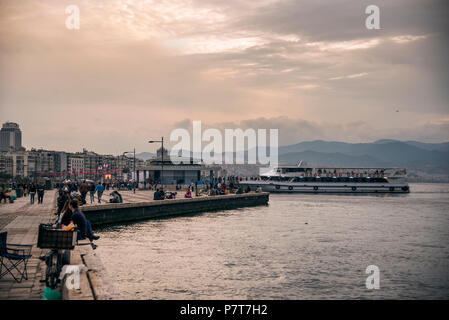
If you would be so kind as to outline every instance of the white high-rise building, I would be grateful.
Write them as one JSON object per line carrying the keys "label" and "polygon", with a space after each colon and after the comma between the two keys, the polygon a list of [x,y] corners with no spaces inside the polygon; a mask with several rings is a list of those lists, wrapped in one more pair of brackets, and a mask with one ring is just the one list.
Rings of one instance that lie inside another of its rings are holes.
{"label": "white high-rise building", "polygon": [[22,134],[18,124],[11,122],[4,123],[0,132],[0,151],[4,151],[6,152],[11,151],[24,150],[22,147]]}

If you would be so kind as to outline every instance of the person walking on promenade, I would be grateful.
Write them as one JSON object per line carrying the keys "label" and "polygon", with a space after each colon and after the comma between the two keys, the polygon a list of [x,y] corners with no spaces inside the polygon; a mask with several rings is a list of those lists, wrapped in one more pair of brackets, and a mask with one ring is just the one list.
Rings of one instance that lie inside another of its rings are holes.
{"label": "person walking on promenade", "polygon": [[97,190],[98,203],[101,203],[101,198],[103,193],[105,189],[105,187],[99,182],[95,189],[96,192]]}
{"label": "person walking on promenade", "polygon": [[85,180],[84,179],[81,185],[80,184],[79,190],[81,194],[82,203],[80,204],[82,205],[86,204],[86,197],[88,190],[88,186]]}
{"label": "person walking on promenade", "polygon": [[36,189],[37,189],[38,199],[38,204],[42,204],[43,203],[43,199],[45,190],[43,183],[39,183]]}
{"label": "person walking on promenade", "polygon": [[95,192],[96,189],[94,183],[90,183],[88,186],[88,190],[90,195],[90,203],[92,204],[94,202]]}
{"label": "person walking on promenade", "polygon": [[23,196],[26,197],[28,193],[29,187],[29,185],[28,184],[24,184],[23,189]]}
{"label": "person walking on promenade", "polygon": [[6,202],[6,198],[7,200],[6,193],[6,188],[4,184],[3,184],[1,185],[0,186],[0,204],[4,199],[5,204]]}
{"label": "person walking on promenade", "polygon": [[30,203],[33,204],[34,204],[34,202],[36,191],[36,185],[33,183],[32,183],[29,189],[30,199]]}

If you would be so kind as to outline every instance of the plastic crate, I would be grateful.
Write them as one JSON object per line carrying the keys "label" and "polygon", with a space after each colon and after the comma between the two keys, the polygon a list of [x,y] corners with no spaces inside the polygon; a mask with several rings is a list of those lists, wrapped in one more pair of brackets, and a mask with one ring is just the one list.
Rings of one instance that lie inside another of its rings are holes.
{"label": "plastic crate", "polygon": [[44,224],[40,224],[39,227],[38,238],[38,242],[37,246],[40,248],[49,249],[67,249],[72,250],[75,246],[77,238],[77,231],[67,231],[60,229],[56,229]]}

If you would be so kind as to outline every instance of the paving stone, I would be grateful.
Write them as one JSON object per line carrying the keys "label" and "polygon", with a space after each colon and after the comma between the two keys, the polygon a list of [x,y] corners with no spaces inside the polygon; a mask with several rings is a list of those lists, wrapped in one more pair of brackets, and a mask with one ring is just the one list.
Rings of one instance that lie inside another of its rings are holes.
{"label": "paving stone", "polygon": [[19,300],[36,299],[41,299],[44,287],[39,281],[42,277],[42,266],[43,262],[37,258],[45,251],[36,247],[37,242],[38,224],[51,221],[55,218],[54,213],[56,202],[56,193],[54,189],[46,192],[43,205],[31,205],[28,198],[20,198],[12,204],[0,205],[0,230],[8,232],[8,243],[27,244],[32,244],[33,246],[31,253],[33,257],[29,259],[27,266],[28,274],[28,280],[24,280],[20,283],[15,282],[10,275],[4,276],[0,281],[0,299],[15,299]]}
{"label": "paving stone", "polygon": [[14,289],[28,288],[32,288],[33,284],[33,282],[29,280],[25,280],[20,283],[18,283],[14,285]]}

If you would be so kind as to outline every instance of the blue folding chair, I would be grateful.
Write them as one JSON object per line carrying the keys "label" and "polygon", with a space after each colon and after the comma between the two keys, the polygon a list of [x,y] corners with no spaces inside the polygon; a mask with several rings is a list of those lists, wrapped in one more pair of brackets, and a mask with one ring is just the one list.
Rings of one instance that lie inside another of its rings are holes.
{"label": "blue folding chair", "polygon": [[[27,269],[27,265],[28,259],[32,257],[31,253],[32,245],[7,244],[7,232],[2,232],[0,235],[0,279],[6,274],[10,273],[16,282],[20,283],[24,279],[28,279]],[[12,272],[15,270],[19,273],[18,277]],[[19,267],[23,263],[23,270],[20,270]],[[5,266],[6,271],[1,272]],[[8,261],[10,265],[7,264],[6,261]]]}

